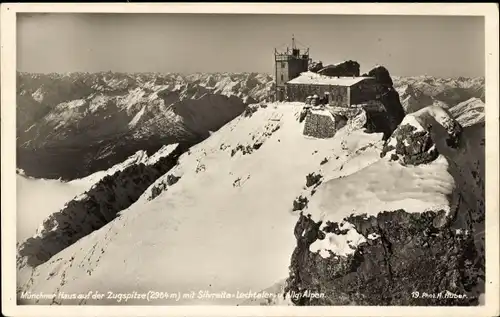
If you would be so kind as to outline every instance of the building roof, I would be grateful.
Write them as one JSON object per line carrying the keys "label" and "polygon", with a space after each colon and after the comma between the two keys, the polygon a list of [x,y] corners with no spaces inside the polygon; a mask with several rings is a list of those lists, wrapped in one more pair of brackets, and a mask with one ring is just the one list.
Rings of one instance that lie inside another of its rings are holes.
{"label": "building roof", "polygon": [[351,86],[355,84],[364,80],[373,77],[334,77],[322,75],[312,72],[302,72],[301,75],[287,82],[287,84],[292,84],[315,85],[343,86]]}

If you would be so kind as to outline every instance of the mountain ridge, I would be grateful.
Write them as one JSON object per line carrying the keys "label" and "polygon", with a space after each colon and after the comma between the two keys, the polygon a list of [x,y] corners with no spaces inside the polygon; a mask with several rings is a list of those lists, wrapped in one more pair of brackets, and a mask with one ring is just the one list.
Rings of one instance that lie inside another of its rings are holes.
{"label": "mountain ridge", "polygon": [[[248,104],[271,99],[274,85],[272,76],[252,72],[242,73],[198,73],[185,75],[174,73],[135,73],[105,72],[91,73],[77,72],[65,74],[34,74],[18,71],[17,78],[18,93],[17,108],[17,133],[18,167],[24,169],[27,174],[44,178],[62,178],[69,180],[85,176],[118,163],[139,150],[145,150],[151,154],[166,144],[187,142],[193,144],[198,142],[241,113]],[[474,97],[484,101],[484,78],[468,78],[448,79],[417,76],[404,78],[394,77],[394,86],[406,111],[411,112],[428,105],[430,99],[437,100],[442,106],[450,107]],[[413,96],[405,87],[423,92],[423,96]],[[76,162],[73,166],[66,164],[68,160]],[[209,124],[199,125],[207,120]]]}
{"label": "mountain ridge", "polygon": [[[267,98],[272,82],[258,74],[226,74],[184,77],[177,74],[141,74],[107,73],[75,73],[66,75],[54,74],[47,75],[18,73],[17,130],[18,167],[22,168],[27,174],[39,177],[72,179],[82,177],[117,163],[139,150],[146,150],[151,154],[166,144],[177,143],[195,143],[207,137],[210,131],[215,130],[242,112],[248,103]],[[74,161],[73,165],[65,164],[69,157]],[[210,81],[215,81],[215,87],[209,87]]]}
{"label": "mountain ridge", "polygon": [[[119,293],[156,291],[189,293],[194,290],[229,293],[268,290],[276,295],[273,299],[245,301],[254,305],[392,304],[409,305],[476,304],[484,289],[484,203],[484,85],[481,79],[392,78],[381,66],[375,70],[381,80],[386,80],[392,99],[386,102],[400,102],[405,112],[386,140],[381,133],[365,130],[371,118],[362,111],[354,113],[324,139],[312,137],[307,132],[308,115],[324,116],[328,110],[315,110],[304,117],[304,103],[265,102],[272,90],[271,78],[257,74],[195,74],[186,79],[178,74],[163,76],[105,74],[101,77],[67,76],[72,83],[62,83],[63,93],[55,94],[39,83],[19,86],[27,117],[45,124],[27,128],[21,138],[34,142],[23,147],[43,148],[52,143],[77,153],[90,153],[86,160],[102,159],[102,168],[98,166],[51,183],[56,191],[67,189],[64,197],[49,206],[39,229],[28,238],[29,227],[17,241],[18,293],[80,293],[84,290]],[[468,300],[423,301],[407,297],[410,288],[437,291],[436,287],[470,296]],[[49,304],[116,304],[116,297],[103,300],[62,298],[44,299],[19,298],[20,303]],[[165,298],[156,304],[243,304],[243,298],[185,298],[178,300]],[[87,131],[94,126],[92,149],[67,148],[70,141],[88,142],[89,137],[71,130]],[[57,162],[57,157],[77,166],[82,162],[52,151],[47,157]],[[24,184],[41,182],[31,175],[23,177],[23,165],[17,167]],[[101,120],[110,115],[116,124],[92,122],[92,110]],[[42,116],[36,106],[45,104],[51,110]],[[324,292],[322,299],[296,295]],[[52,104],[48,101],[75,96],[79,98]],[[141,304],[136,298],[120,303]],[[428,268],[436,264],[439,275]],[[119,155],[115,152],[124,146],[127,150]],[[43,191],[42,185],[29,188]],[[383,115],[376,120],[392,120]]]}
{"label": "mountain ridge", "polygon": [[[362,122],[354,120],[338,130],[333,138],[322,140],[303,136],[299,119],[302,103],[276,104],[258,104],[250,115],[242,114],[181,155],[176,165],[153,182],[132,205],[118,214],[117,218],[66,248],[35,268],[21,267],[19,281],[20,291],[71,292],[88,288],[104,291],[114,285],[113,292],[126,292],[133,288],[138,292],[147,288],[187,292],[196,289],[231,292],[252,290],[259,291],[298,273],[302,275],[315,268],[315,263],[306,264],[307,269],[295,264],[294,250],[297,246],[292,230],[302,219],[295,207],[294,198],[306,197],[310,208],[315,208],[325,185],[334,180],[342,188],[356,188],[350,178],[366,179],[369,170],[384,168],[401,172],[408,168],[389,160],[394,156],[387,151],[385,158],[381,158],[384,144],[391,144],[403,130],[398,129],[386,143],[378,133],[367,134],[360,130]],[[408,174],[425,181],[427,173],[443,175],[444,188],[456,186],[459,175],[450,175],[441,155],[439,159],[422,163],[422,172]],[[275,287],[280,299],[293,286],[298,294],[305,289],[291,279],[285,286]],[[437,206],[453,204],[434,190],[424,192],[424,196],[413,198],[425,203],[425,195],[438,195]],[[180,302],[192,304],[215,302],[208,299],[187,299]],[[472,120],[471,125],[463,124],[465,132],[472,128],[481,133],[480,124]],[[466,244],[457,244],[458,255],[471,243],[470,236],[464,235]],[[461,144],[480,146],[475,137],[462,139]],[[55,303],[105,303],[89,300],[78,301],[67,299]],[[399,172],[386,174],[390,179],[409,180]],[[243,301],[234,299],[218,299],[218,304],[237,304]],[[137,282],[134,286],[121,284],[124,274]],[[447,132],[432,138],[433,142],[445,142]],[[151,271],[164,271],[162,280],[145,272]],[[440,248],[451,239],[429,241]],[[261,277],[255,278],[255,267],[266,267]],[[196,265],[198,256],[204,258],[204,270],[199,269]],[[476,225],[481,227],[481,208],[477,207]],[[349,250],[347,240],[335,242],[344,250]],[[467,209],[461,209],[459,223],[467,223],[462,219]],[[411,133],[404,137],[410,142],[417,134]],[[326,204],[328,208],[343,203],[339,201]],[[359,304],[368,303],[361,297],[354,300]],[[460,165],[463,175],[473,175]],[[355,226],[364,219],[352,218]],[[340,231],[348,229],[352,231],[353,227],[339,226]],[[262,239],[251,233],[259,229]],[[413,214],[422,214],[425,220],[426,214],[424,209]],[[477,171],[477,180],[481,179],[482,171]],[[398,196],[404,204],[405,193]],[[186,283],[185,276],[190,276],[192,282]],[[469,202],[473,194],[464,194]],[[291,259],[292,274],[287,270]],[[303,299],[295,304],[309,304]],[[390,214],[382,217],[405,217]],[[203,230],[199,230],[200,221],[204,223]],[[346,201],[347,210],[353,199]],[[131,299],[126,304],[140,303]],[[170,300],[156,302],[174,304]],[[141,240],[133,239],[140,232]],[[474,161],[467,164],[476,169]],[[461,122],[471,119],[464,115]],[[402,126],[412,121],[404,119]],[[337,200],[336,195],[330,195],[330,199]],[[172,257],[174,251],[182,256]],[[49,303],[41,299],[38,304]],[[313,175],[323,175],[319,180]],[[476,270],[469,266],[471,274]],[[112,270],[121,274],[109,274]],[[409,304],[403,298],[401,304]],[[253,276],[251,281],[244,276]],[[111,298],[108,303],[117,303]],[[467,187],[468,181],[460,185]]]}

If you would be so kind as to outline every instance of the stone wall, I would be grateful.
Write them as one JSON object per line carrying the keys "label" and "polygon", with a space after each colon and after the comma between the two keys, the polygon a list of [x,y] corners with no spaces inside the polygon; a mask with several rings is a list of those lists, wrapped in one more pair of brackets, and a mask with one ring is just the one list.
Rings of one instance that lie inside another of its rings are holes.
{"label": "stone wall", "polygon": [[336,121],[329,111],[324,110],[322,111],[309,111],[305,119],[303,134],[307,136],[318,138],[330,138],[334,136],[339,127],[345,125],[345,123],[338,119]]}

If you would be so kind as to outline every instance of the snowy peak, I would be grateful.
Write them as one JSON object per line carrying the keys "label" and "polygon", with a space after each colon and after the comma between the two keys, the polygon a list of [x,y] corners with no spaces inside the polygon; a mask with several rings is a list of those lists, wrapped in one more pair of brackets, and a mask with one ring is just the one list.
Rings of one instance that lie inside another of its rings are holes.
{"label": "snowy peak", "polygon": [[[479,296],[484,290],[484,273],[484,151],[484,126],[475,119],[469,119],[470,126],[463,128],[451,113],[440,107],[431,106],[407,115],[384,145],[380,157],[375,156],[361,161],[368,163],[360,168],[349,169],[344,177],[331,178],[326,160],[321,171],[309,175],[304,193],[296,199],[296,210],[302,210],[294,231],[297,245],[291,259],[290,275],[285,284],[284,293],[295,305],[374,305],[381,302],[390,305],[410,305],[415,304],[442,305],[444,299],[448,305],[462,305],[464,300],[453,297],[442,299],[418,299],[398,298],[401,289],[410,290],[421,284],[432,286],[436,281],[435,271],[429,267],[439,267],[447,275],[438,277],[440,285],[452,293],[466,294],[471,304],[476,303]],[[297,297],[298,293],[318,289],[324,291],[324,298]]]}
{"label": "snowy peak", "polygon": [[[49,221],[37,238],[29,239],[20,249],[19,265],[36,265],[34,272],[21,270],[22,287],[33,292],[75,291],[83,286],[103,291],[132,275],[140,287],[161,287],[167,291],[181,288],[188,273],[194,284],[188,288],[210,286],[212,290],[234,292],[238,289],[264,289],[289,276],[283,288],[276,288],[296,304],[305,303],[291,297],[292,292],[325,286],[329,303],[342,303],[346,300],[364,304],[367,297],[352,297],[350,274],[384,284],[390,292],[417,283],[417,279],[380,279],[375,276],[389,276],[387,265],[372,266],[373,261],[392,261],[391,256],[404,257],[406,266],[392,266],[392,270],[411,277],[407,269],[418,270],[418,282],[432,282],[434,272],[418,266],[413,254],[406,251],[410,248],[430,257],[425,263],[437,263],[442,270],[451,270],[463,282],[468,277],[456,271],[454,259],[466,261],[466,249],[472,231],[461,215],[476,193],[463,187],[461,178],[472,174],[464,169],[469,141],[469,130],[463,130],[447,111],[438,107],[430,107],[406,116],[399,127],[386,143],[378,133],[366,134],[356,122],[364,120],[355,117],[338,129],[332,138],[318,139],[304,135],[304,122],[299,121],[303,103],[255,104],[242,114],[181,155],[165,169],[159,162],[135,165],[102,180],[81,199],[73,201],[51,218],[68,225],[53,227],[54,220]],[[430,151],[438,149],[428,160],[411,162],[404,160]],[[79,219],[80,223],[96,222],[101,229],[93,231],[91,225],[75,226],[69,219]],[[215,303],[213,299],[182,299],[185,304]],[[169,267],[160,281],[148,271]],[[337,270],[333,281],[319,268],[324,266]],[[246,276],[255,276],[255,265],[266,266],[265,272],[250,280]],[[377,292],[377,300],[390,303],[394,297]],[[151,162],[143,154],[137,153],[130,161]],[[394,144],[396,152],[380,156],[385,147]],[[425,236],[426,230],[440,230],[441,236]],[[451,278],[444,281],[453,292],[458,290]],[[383,251],[386,243],[392,243],[393,256]],[[204,259],[204,270],[195,270],[199,257]],[[84,210],[91,210],[85,220],[78,217]],[[311,281],[300,277],[311,273],[316,278]],[[237,303],[242,301],[225,299],[217,303]],[[426,241],[432,248],[420,245],[418,241]],[[43,245],[53,247],[35,253]],[[144,262],[152,269],[144,271]],[[51,276],[51,283],[46,283],[46,276]],[[113,209],[114,215],[102,212]],[[396,162],[392,154],[400,156]],[[453,228],[446,226],[452,220]],[[77,267],[72,263],[85,263]],[[467,266],[466,273],[474,269]],[[141,242],[135,238],[140,233]]]}
{"label": "snowy peak", "polygon": [[[354,153],[381,141],[381,134],[366,134],[359,130],[350,132],[346,129],[333,139],[315,139],[303,135],[303,124],[298,119],[303,104],[256,104],[255,111],[239,116],[180,156],[177,164],[157,178],[147,177],[152,181],[135,202],[121,211],[119,215],[101,229],[88,234],[90,226],[83,226],[83,233],[76,231],[77,226],[68,225],[66,230],[74,237],[69,240],[58,234],[52,239],[54,232],[47,227],[43,245],[53,245],[52,249],[37,254],[52,254],[53,258],[28,256],[42,245],[39,239],[32,239],[20,249],[21,259],[31,258],[30,265],[37,265],[32,280],[23,286],[31,290],[53,288],[68,292],[83,280],[98,288],[105,269],[108,286],[124,278],[123,272],[131,272],[144,265],[130,253],[141,249],[141,258],[147,261],[152,269],[168,265],[169,269],[163,279],[172,287],[179,284],[185,276],[186,263],[198,263],[193,259],[200,256],[204,258],[204,270],[191,270],[195,288],[210,284],[213,290],[234,291],[238,288],[259,290],[275,283],[276,276],[286,277],[288,273],[289,259],[294,247],[294,239],[290,234],[297,219],[293,211],[293,201],[302,190],[307,175],[317,169],[326,158],[332,162],[330,168],[344,174],[349,168],[342,170],[342,166]],[[82,208],[100,210],[95,205],[108,206],[98,199],[112,197],[106,194],[116,183],[116,175],[111,178],[102,179],[101,183],[107,183],[106,187],[96,186],[93,191],[86,194],[87,198],[71,203],[58,217],[81,214]],[[121,184],[119,188],[128,188],[135,182],[143,187],[147,173],[145,169],[127,176],[131,181]],[[151,286],[162,282],[145,273],[137,276],[140,285]],[[250,280],[244,277],[254,273],[255,265],[265,265],[269,268],[259,278]],[[136,229],[143,233],[141,242],[131,243]],[[52,278],[53,284],[44,284],[46,274],[50,274],[60,264]],[[84,258],[90,259],[81,267],[70,265]],[[116,206],[126,195],[121,195],[115,202],[109,201],[110,206]],[[135,248],[114,248],[118,245],[135,245]],[[199,230],[200,221],[204,223],[204,230]],[[341,159],[335,160],[336,153],[341,153]],[[258,227],[261,234],[255,235],[254,230]],[[111,271],[106,269],[109,265],[116,266]],[[113,219],[106,212],[104,219]],[[368,156],[372,156],[377,152],[369,151]],[[112,272],[121,272],[120,278]],[[218,257],[208,256],[216,252]],[[89,252],[75,252],[81,249]],[[90,250],[104,250],[95,253]],[[115,209],[106,206],[105,210]],[[70,208],[76,211],[69,213]]]}
{"label": "snowy peak", "polygon": [[[396,126],[385,142],[382,133],[364,132],[369,119],[366,112],[357,112],[335,127],[335,132],[319,139],[306,131],[307,120],[301,120],[304,103],[259,103],[241,107],[241,97],[232,93],[271,85],[256,74],[195,74],[188,77],[172,74],[172,81],[164,86],[137,90],[119,107],[128,127],[135,130],[133,139],[145,140],[171,129],[197,135],[205,131],[204,139],[193,145],[159,147],[152,153],[138,148],[128,159],[90,180],[97,183],[47,218],[36,235],[18,247],[19,291],[81,293],[86,291],[143,292],[153,289],[180,293],[209,287],[212,292],[272,289],[288,302],[297,305],[457,305],[462,303],[453,298],[420,300],[405,296],[419,287],[430,289],[441,288],[457,294],[467,294],[467,303],[476,304],[478,296],[484,289],[484,188],[484,103],[476,96],[454,103],[475,89],[477,81],[441,80],[430,78],[394,79],[394,86],[414,109],[395,120],[386,114],[376,119],[390,122]],[[381,100],[398,107],[399,99],[386,68],[378,67],[372,73],[385,81],[391,99]],[[181,298],[179,304],[240,304],[243,299]],[[38,304],[97,304],[96,299],[79,300],[67,298],[54,301],[41,299]],[[325,109],[312,112],[316,116],[332,123],[337,118]],[[321,299],[294,295],[319,290],[325,293]],[[104,157],[115,149],[107,143],[95,156]],[[144,85],[153,75],[135,77],[138,85]],[[213,122],[213,111],[228,123]],[[171,304],[177,300],[166,298],[157,304]],[[85,104],[78,107],[65,105],[64,109],[82,110]],[[98,304],[116,304],[116,300],[108,299]],[[450,109],[436,105],[436,101],[448,104]],[[133,285],[124,285],[122,280],[134,280]],[[139,304],[139,300],[131,299],[126,304]],[[162,279],[152,273],[162,271]],[[177,125],[170,122],[182,122],[182,129]]]}

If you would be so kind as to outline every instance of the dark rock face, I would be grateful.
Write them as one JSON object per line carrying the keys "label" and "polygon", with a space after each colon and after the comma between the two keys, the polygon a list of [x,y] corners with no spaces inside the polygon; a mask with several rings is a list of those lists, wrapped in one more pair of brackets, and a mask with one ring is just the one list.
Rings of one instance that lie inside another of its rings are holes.
{"label": "dark rock face", "polygon": [[[86,192],[83,198],[70,201],[64,208],[50,216],[43,224],[43,229],[37,237],[30,238],[19,247],[17,263],[21,266],[24,260],[28,266],[35,267],[47,261],[56,254],[92,232],[101,228],[114,219],[118,213],[133,204],[156,179],[163,175],[175,165],[180,155],[188,149],[184,146],[179,146],[167,156],[160,159],[157,163],[150,165],[138,164],[129,167],[112,175],[108,175]],[[179,178],[167,178],[167,182],[174,184]]]}
{"label": "dark rock face", "polygon": [[370,133],[383,133],[383,140],[387,140],[390,136],[393,131],[391,130],[391,126],[387,118],[388,116],[385,110],[383,111],[379,111],[375,110],[365,109],[366,121],[365,127],[365,132]]}
{"label": "dark rock face", "polygon": [[316,72],[321,75],[330,76],[339,76],[343,77],[358,76],[360,75],[360,64],[355,61],[350,60],[334,65],[328,65]]}
{"label": "dark rock face", "polygon": [[306,187],[310,187],[316,185],[316,186],[320,184],[321,182],[322,176],[321,174],[311,173],[306,176]]}
{"label": "dark rock face", "polygon": [[[443,215],[442,211],[430,211],[422,213],[408,213],[403,210],[381,212],[375,217],[354,216],[344,219],[353,224],[358,232],[367,238],[367,242],[361,243],[351,255],[323,258],[320,254],[309,252],[309,246],[318,239],[322,239],[319,229],[320,224],[302,214],[294,230],[297,241],[297,246],[292,256],[289,275],[284,293],[290,295],[295,305],[467,305],[478,304],[478,299],[471,291],[481,272],[476,256],[472,235],[455,232],[447,225],[439,227]],[[307,296],[308,292],[323,294],[322,297]],[[378,238],[372,239],[368,238],[368,234],[377,234]],[[450,293],[468,296],[465,298],[457,298]],[[440,298],[431,298],[433,293]]]}
{"label": "dark rock face", "polygon": [[[374,77],[379,85],[380,92],[380,96],[378,99],[384,106],[387,113],[388,129],[392,133],[402,121],[405,115],[404,109],[400,101],[399,95],[393,86],[393,82],[387,69],[382,66],[378,66],[362,76]],[[384,135],[387,136],[387,133]]]}
{"label": "dark rock face", "polygon": [[400,99],[397,91],[392,88],[388,88],[388,90],[383,94],[379,100],[383,103],[389,116],[388,115],[390,129],[394,131],[396,127],[400,124],[405,115],[404,110],[400,102]]}
{"label": "dark rock face", "polygon": [[459,197],[455,222],[469,229],[473,234],[476,249],[479,254],[478,261],[484,268],[485,236],[485,148],[484,142],[485,132],[485,122],[463,128],[459,142],[459,148],[457,149],[444,145],[438,148],[440,152],[448,157],[449,166],[448,170],[455,180]]}
{"label": "dark rock face", "polygon": [[383,133],[383,140],[387,140],[391,136],[392,132],[387,112],[384,106],[381,102],[375,100],[360,105],[358,109],[349,113],[348,117],[352,118],[357,117],[362,118],[363,123],[362,127],[366,133]]}
{"label": "dark rock face", "polygon": [[452,125],[448,130],[449,136],[446,140],[446,144],[450,147],[454,149],[456,149],[459,147],[462,133],[463,133],[463,127],[457,122],[453,122],[456,123]]}
{"label": "dark rock face", "polygon": [[300,196],[296,198],[293,203],[293,211],[303,210],[307,205],[309,201],[307,198],[307,197]]}
{"label": "dark rock face", "polygon": [[381,66],[378,66],[369,71],[369,72],[362,75],[364,77],[374,77],[377,81],[380,84],[387,87],[391,87],[393,86],[393,82],[389,72],[385,67]]}

